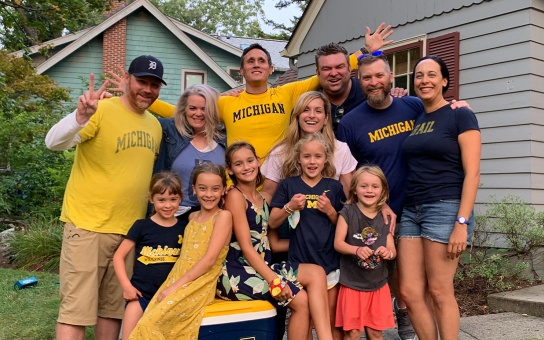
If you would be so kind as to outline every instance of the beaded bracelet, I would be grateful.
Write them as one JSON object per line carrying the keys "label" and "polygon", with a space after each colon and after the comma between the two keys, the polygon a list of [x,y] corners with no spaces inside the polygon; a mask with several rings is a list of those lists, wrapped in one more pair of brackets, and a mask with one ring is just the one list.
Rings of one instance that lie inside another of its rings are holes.
{"label": "beaded bracelet", "polygon": [[292,215],[294,211],[294,210],[291,209],[288,205],[288,204],[287,202],[284,206],[284,210],[290,215]]}
{"label": "beaded bracelet", "polygon": [[357,247],[356,250],[355,255],[358,256],[358,253],[359,249],[363,248],[361,247]]}

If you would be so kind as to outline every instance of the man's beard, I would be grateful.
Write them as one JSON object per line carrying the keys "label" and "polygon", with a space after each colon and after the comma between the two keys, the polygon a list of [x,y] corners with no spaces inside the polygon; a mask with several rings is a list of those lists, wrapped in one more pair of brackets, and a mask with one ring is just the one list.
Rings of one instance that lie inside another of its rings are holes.
{"label": "man's beard", "polygon": [[[135,91],[133,91],[129,83],[126,88],[126,92],[128,96],[130,102],[138,108],[144,110],[148,109],[154,101],[155,100],[148,102],[149,101],[144,101],[138,100],[138,93]],[[147,98],[144,94],[142,96]]]}
{"label": "man's beard", "polygon": [[365,91],[366,100],[368,101],[369,105],[374,106],[382,106],[387,98],[390,96],[391,87],[391,83],[388,83],[383,87],[381,92],[377,94],[372,94],[370,93],[374,88]]}

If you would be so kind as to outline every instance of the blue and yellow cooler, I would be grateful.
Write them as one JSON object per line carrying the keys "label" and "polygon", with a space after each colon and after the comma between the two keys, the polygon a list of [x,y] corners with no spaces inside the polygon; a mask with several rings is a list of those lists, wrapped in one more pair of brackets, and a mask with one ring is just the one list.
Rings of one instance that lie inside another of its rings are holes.
{"label": "blue and yellow cooler", "polygon": [[268,301],[227,301],[216,299],[213,304],[206,307],[199,333],[199,339],[230,339],[265,340],[276,340],[276,310]]}

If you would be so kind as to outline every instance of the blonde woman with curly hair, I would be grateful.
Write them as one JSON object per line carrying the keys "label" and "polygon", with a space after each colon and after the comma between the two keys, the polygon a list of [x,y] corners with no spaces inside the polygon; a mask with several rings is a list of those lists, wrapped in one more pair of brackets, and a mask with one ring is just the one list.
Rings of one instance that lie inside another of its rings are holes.
{"label": "blonde woman with curly hair", "polygon": [[322,92],[310,91],[301,95],[295,104],[291,116],[290,124],[285,139],[274,147],[270,152],[262,166],[261,171],[266,178],[262,190],[273,196],[282,179],[293,176],[293,169],[296,165],[294,145],[302,138],[309,134],[320,132],[325,140],[327,147],[331,153],[331,161],[336,169],[335,173],[327,175],[338,180],[342,183],[345,192],[347,194],[352,174],[356,167],[357,163],[346,144],[335,139],[331,121],[331,104]]}
{"label": "blonde woman with curly hair", "polygon": [[186,221],[190,212],[199,210],[199,203],[191,188],[191,174],[196,166],[209,162],[225,166],[225,139],[219,119],[217,103],[219,95],[218,91],[206,84],[191,86],[183,92],[178,101],[173,118],[165,119],[159,119],[163,130],[163,137],[161,143],[159,155],[154,168],[154,173],[166,170],[172,170],[179,176],[182,182],[183,200],[176,214],[178,218]]}

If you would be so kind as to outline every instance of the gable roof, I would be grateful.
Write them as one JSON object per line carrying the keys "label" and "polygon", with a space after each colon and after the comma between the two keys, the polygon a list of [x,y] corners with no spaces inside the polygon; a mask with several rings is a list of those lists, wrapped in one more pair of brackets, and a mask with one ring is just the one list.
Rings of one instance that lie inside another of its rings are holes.
{"label": "gable roof", "polygon": [[289,68],[289,62],[288,58],[282,57],[281,52],[286,46],[287,42],[283,40],[252,38],[241,37],[231,36],[217,36],[218,39],[242,50],[246,47],[254,43],[258,43],[264,48],[271,54],[272,62],[276,70],[281,71],[287,71]]}
{"label": "gable roof", "polygon": [[338,1],[316,0],[311,0],[296,26],[286,47],[282,52],[282,56],[293,57],[303,54],[332,41],[342,43],[352,41],[364,37],[366,25],[374,29],[383,21],[395,28],[416,21],[420,21],[482,3],[489,0],[449,0],[445,1],[427,0],[411,0],[395,2],[389,1],[375,2],[368,0],[343,0],[340,5]]}
{"label": "gable roof", "polygon": [[286,72],[279,76],[271,87],[275,87],[279,86],[299,80],[298,79],[298,70],[294,69],[290,69],[286,71]]}
{"label": "gable roof", "polygon": [[[40,45],[36,45],[29,47],[29,51],[33,54],[38,53],[41,48],[48,47],[55,47],[66,44],[78,39],[93,28],[88,28],[82,30],[59,37],[48,41]],[[25,50],[20,50],[12,53],[11,54],[19,58],[23,57]]]}
{"label": "gable roof", "polygon": [[321,9],[326,0],[311,0],[308,4],[301,17],[297,23],[290,38],[281,54],[284,57],[292,57],[301,54],[300,49],[305,37],[308,33]]}
{"label": "gable roof", "polygon": [[[194,42],[188,37],[186,33],[208,42],[234,55],[241,56],[242,51],[231,45],[214,38],[178,21],[172,19],[166,16],[147,0],[136,0],[105,20],[97,26],[49,41],[39,46],[33,46],[30,48],[31,52],[36,52],[41,48],[47,46],[57,46],[62,44],[69,43],[69,45],[64,48],[53,56],[37,66],[37,73],[42,74],[81,47],[102,33],[122,19],[139,9],[144,8],[160,22],[198,57],[223,80],[230,86],[233,87],[239,86],[237,82],[207,54]],[[22,56],[23,51],[16,51],[15,55]]]}
{"label": "gable roof", "polygon": [[175,19],[170,17],[168,17],[175,25],[185,33],[202,40],[224,50],[233,54],[241,58],[242,53],[242,49],[236,47],[231,44],[226,43],[215,37],[205,33]]}

